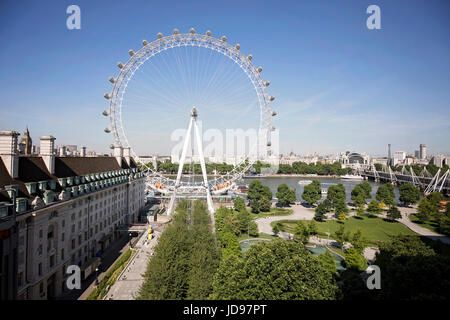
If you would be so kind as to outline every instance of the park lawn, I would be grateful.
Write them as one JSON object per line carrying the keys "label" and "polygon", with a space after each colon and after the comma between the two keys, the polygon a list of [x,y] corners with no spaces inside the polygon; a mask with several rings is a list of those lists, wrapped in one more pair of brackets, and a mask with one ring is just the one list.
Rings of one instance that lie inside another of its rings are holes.
{"label": "park lawn", "polygon": [[274,208],[272,207],[270,211],[271,212],[260,212],[256,214],[251,212],[251,208],[248,209],[253,220],[256,219],[263,217],[274,216],[287,216],[292,214],[293,213],[293,209],[285,208],[280,208],[276,207]]}
{"label": "park lawn", "polygon": [[[384,242],[389,240],[391,235],[413,235],[417,234],[398,222],[390,222],[378,217],[351,217],[344,223],[345,231],[350,231],[352,234],[360,229],[364,238],[370,243],[375,244],[379,242]],[[334,234],[342,224],[334,220],[328,220],[323,222],[316,222],[319,232],[319,236],[327,238],[327,232],[330,232],[330,238],[336,239]],[[293,221],[283,220],[282,223],[282,231],[293,232],[297,221]],[[304,221],[305,223],[309,223],[308,221]]]}

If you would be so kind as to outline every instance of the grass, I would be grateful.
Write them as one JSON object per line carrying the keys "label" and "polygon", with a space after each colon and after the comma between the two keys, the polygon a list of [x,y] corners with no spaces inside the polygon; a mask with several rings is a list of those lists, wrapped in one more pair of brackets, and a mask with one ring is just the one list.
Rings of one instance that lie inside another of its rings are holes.
{"label": "grass", "polygon": [[252,218],[253,219],[262,218],[260,217],[277,216],[287,216],[293,213],[293,209],[285,208],[271,208],[270,212],[260,212],[256,214],[251,212],[251,209],[249,209],[250,214]]}
{"label": "grass", "polygon": [[[370,243],[375,244],[382,242],[388,241],[392,235],[415,235],[415,233],[398,222],[390,222],[378,217],[351,217],[343,224],[345,227],[345,231],[350,231],[352,234],[360,229],[365,240]],[[334,220],[328,220],[324,222],[316,222],[319,232],[319,236],[323,237],[327,237],[327,232],[331,233],[329,238],[336,239],[334,234],[342,224]],[[295,227],[297,221],[281,220],[282,226],[281,230],[292,233]],[[272,226],[278,222],[272,222]],[[304,222],[308,223],[310,222],[304,221]]]}

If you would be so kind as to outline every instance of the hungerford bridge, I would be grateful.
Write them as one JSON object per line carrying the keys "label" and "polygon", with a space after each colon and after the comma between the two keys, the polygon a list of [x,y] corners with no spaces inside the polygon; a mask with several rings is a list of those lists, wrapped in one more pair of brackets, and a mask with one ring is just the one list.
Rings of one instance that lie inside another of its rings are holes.
{"label": "hungerford bridge", "polygon": [[390,182],[398,185],[406,183],[409,183],[421,189],[426,196],[432,192],[442,192],[446,194],[450,194],[450,169],[442,173],[440,168],[435,175],[430,174],[425,167],[419,175],[416,175],[412,167],[408,170],[403,166],[401,172],[396,172],[392,170],[390,166],[383,165],[381,171],[377,171],[373,164],[370,168],[362,171],[361,176],[368,179],[374,180],[378,182]]}

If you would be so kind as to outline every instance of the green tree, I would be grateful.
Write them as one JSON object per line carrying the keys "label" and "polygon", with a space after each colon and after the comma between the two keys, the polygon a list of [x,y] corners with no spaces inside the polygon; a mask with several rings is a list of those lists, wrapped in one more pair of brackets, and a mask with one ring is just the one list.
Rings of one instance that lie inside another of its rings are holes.
{"label": "green tree", "polygon": [[423,198],[420,203],[419,202],[417,216],[421,222],[425,222],[430,220],[438,211],[437,207],[432,201],[427,198]]}
{"label": "green tree", "polygon": [[319,259],[313,256],[302,246],[294,242],[280,239],[269,241],[262,241],[251,245],[242,259],[226,259],[219,268],[214,281],[214,293],[210,298],[215,299],[224,299],[239,300],[243,299],[258,300],[313,300],[336,299],[339,291],[332,274],[327,269]]}
{"label": "green tree", "polygon": [[337,241],[340,247],[342,247],[342,246],[345,241],[345,227],[344,225],[340,225],[338,229],[337,231],[336,229],[335,236]]}
{"label": "green tree", "polygon": [[[249,184],[249,189],[247,193],[247,198],[250,202],[250,207],[252,208],[252,212],[257,213],[261,211],[270,211],[270,200],[272,199],[273,195],[269,187],[262,185],[261,180],[254,180]],[[266,204],[269,203],[269,206]]]}
{"label": "green tree", "polygon": [[377,215],[381,213],[381,209],[378,201],[374,200],[372,200],[369,204],[367,210],[369,214],[373,215]]}
{"label": "green tree", "polygon": [[237,235],[240,233],[240,226],[237,218],[235,214],[231,213],[233,214],[230,214],[225,218],[224,223],[223,230],[225,231],[229,231]]}
{"label": "green tree", "polygon": [[251,222],[251,217],[249,213],[246,211],[240,211],[242,212],[237,212],[236,217],[237,219],[240,232],[240,233],[244,234],[248,232],[249,226],[250,220]]}
{"label": "green tree", "polygon": [[420,192],[417,187],[411,184],[404,184],[399,187],[400,198],[398,199],[406,205],[414,204],[418,202],[420,199]]}
{"label": "green tree", "polygon": [[378,189],[376,193],[376,199],[381,202],[388,206],[395,205],[395,194],[393,185],[390,183],[386,183],[381,185]]}
{"label": "green tree", "polygon": [[349,209],[346,202],[342,199],[338,199],[336,203],[335,204],[335,213],[337,216],[342,215],[346,216],[348,214],[349,210]]}
{"label": "green tree", "polygon": [[280,230],[278,223],[277,223],[272,227],[272,231],[275,235],[279,235],[277,234],[281,231]]}
{"label": "green tree", "polygon": [[397,219],[401,219],[401,214],[399,210],[396,206],[391,206],[387,212],[387,218],[392,221],[393,221]]}
{"label": "green tree", "polygon": [[245,202],[243,198],[241,197],[236,197],[234,201],[234,209],[240,212],[247,212]]}
{"label": "green tree", "polygon": [[319,230],[318,231],[318,227],[315,221],[313,220],[311,220],[308,226],[309,232],[309,234],[313,235],[317,235]]}
{"label": "green tree", "polygon": [[258,237],[259,233],[258,227],[256,223],[257,222],[251,221],[249,225],[249,235],[253,237]]}
{"label": "green tree", "polygon": [[237,238],[235,234],[228,230],[226,231],[221,232],[220,238],[220,242],[222,251],[222,256],[225,257],[232,255],[240,256],[242,253],[242,251]]}
{"label": "green tree", "polygon": [[301,220],[299,221],[298,221],[294,230],[294,239],[304,244],[308,243],[310,234],[308,228],[302,220]]}
{"label": "green tree", "polygon": [[348,248],[345,252],[345,262],[346,268],[352,270],[361,272],[367,269],[367,262],[363,256],[354,248]]}
{"label": "green tree", "polygon": [[314,218],[315,220],[320,222],[324,221],[326,216],[327,210],[326,205],[322,202],[318,204],[318,205],[315,209],[315,214]]}
{"label": "green tree", "polygon": [[339,184],[330,186],[327,191],[327,198],[331,203],[332,207],[335,208],[338,204],[339,203],[346,202],[346,198],[345,187],[341,183]]}
{"label": "green tree", "polygon": [[271,203],[269,199],[265,197],[262,197],[259,202],[260,207],[259,208],[260,211],[263,212],[269,212],[271,207]]}
{"label": "green tree", "polygon": [[353,235],[352,240],[351,238],[351,243],[355,249],[358,253],[362,253],[364,250],[364,241],[362,236],[362,232],[359,228]]}
{"label": "green tree", "polygon": [[278,199],[278,204],[279,202],[282,206],[286,206],[288,205],[296,200],[295,190],[289,188],[287,184],[280,184],[278,187],[276,195]]}
{"label": "green tree", "polygon": [[376,257],[376,263],[382,271],[381,282],[381,286],[382,290],[377,290],[378,298],[388,300],[448,300],[450,297],[450,259],[448,255],[438,254],[431,248],[424,243],[418,236],[395,236],[389,241],[380,244],[379,252]]}
{"label": "green tree", "polygon": [[320,183],[318,180],[314,180],[313,182],[305,186],[302,194],[302,198],[309,204],[312,205],[317,203],[321,198],[321,192]]}
{"label": "green tree", "polygon": [[320,254],[322,255],[317,256],[318,260],[321,261],[324,267],[328,272],[334,276],[336,273],[336,264],[332,254],[327,250],[325,254]]}

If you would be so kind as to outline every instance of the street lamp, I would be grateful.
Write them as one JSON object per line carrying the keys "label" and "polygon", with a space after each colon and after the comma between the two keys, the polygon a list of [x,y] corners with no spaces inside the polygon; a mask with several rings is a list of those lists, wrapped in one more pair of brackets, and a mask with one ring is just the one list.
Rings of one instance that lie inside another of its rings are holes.
{"label": "street lamp", "polygon": [[97,286],[99,284],[98,277],[98,270],[99,270],[97,266],[95,269],[96,274],[96,278],[95,283]]}
{"label": "street lamp", "polygon": [[132,245],[131,240],[132,234],[130,231],[129,236],[129,243],[130,249]]}

